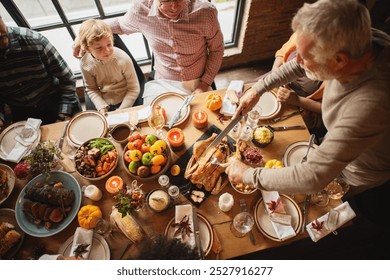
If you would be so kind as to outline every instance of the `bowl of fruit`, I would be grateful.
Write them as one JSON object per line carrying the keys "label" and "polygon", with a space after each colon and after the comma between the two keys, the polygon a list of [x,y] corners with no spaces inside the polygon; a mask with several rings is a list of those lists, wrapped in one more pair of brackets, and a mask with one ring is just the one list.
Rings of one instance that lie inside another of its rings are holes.
{"label": "bowl of fruit", "polygon": [[75,154],[74,160],[76,172],[82,177],[88,180],[92,181],[96,181],[104,178],[111,174],[113,170],[114,170],[118,163],[118,153],[116,148],[114,144],[109,140],[105,138],[93,138],[83,143],[77,150]]}
{"label": "bowl of fruit", "polygon": [[122,163],[128,174],[133,178],[142,181],[147,181],[157,179],[162,174],[166,172],[170,164],[171,158],[171,153],[169,147],[165,141],[152,134],[144,135],[137,133],[132,135],[128,138],[128,142],[123,152],[123,158]]}

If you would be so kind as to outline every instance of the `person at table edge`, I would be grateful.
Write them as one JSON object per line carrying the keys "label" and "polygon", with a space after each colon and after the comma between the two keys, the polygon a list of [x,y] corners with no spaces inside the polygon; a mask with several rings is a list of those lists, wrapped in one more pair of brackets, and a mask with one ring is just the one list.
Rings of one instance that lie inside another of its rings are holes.
{"label": "person at table edge", "polygon": [[237,160],[227,164],[226,172],[233,183],[255,184],[257,188],[270,191],[275,190],[286,194],[301,193],[312,193],[321,190],[333,179],[340,174],[351,187],[349,194],[355,194],[382,185],[386,185],[390,178],[390,103],[390,37],[385,33],[371,28],[369,13],[366,8],[355,0],[320,0],[312,4],[305,4],[293,18],[292,27],[297,34],[297,57],[274,72],[256,83],[241,100],[235,116],[241,112],[245,115],[254,107],[262,93],[293,80],[305,74],[313,79],[326,81],[322,105],[323,119],[328,132],[320,146],[310,153],[307,162],[279,169],[251,168]]}
{"label": "person at table edge", "polygon": [[[207,1],[193,0],[143,0],[141,1],[132,1],[127,12],[124,16],[107,21],[114,34],[129,34],[140,32],[145,36],[154,54],[155,66],[154,81],[146,82],[144,94],[144,103],[147,104],[160,93],[158,89],[166,84],[168,88],[162,89],[162,92],[173,91],[169,90],[171,85],[181,94],[196,93],[208,91],[222,63],[224,48],[223,36],[219,25],[216,7]],[[78,55],[77,38],[74,47],[74,56]],[[154,82],[157,86],[152,86]]]}
{"label": "person at table edge", "polygon": [[0,128],[3,124],[4,118],[3,111],[5,103],[10,106],[12,113],[12,121],[14,122],[26,119],[32,117],[41,119],[43,124],[51,123],[68,119],[76,113],[82,110],[80,102],[76,93],[76,80],[71,70],[58,52],[50,42],[43,36],[39,33],[32,30],[20,27],[7,27],[0,15],[0,29],[1,33],[0,48],[0,118]]}

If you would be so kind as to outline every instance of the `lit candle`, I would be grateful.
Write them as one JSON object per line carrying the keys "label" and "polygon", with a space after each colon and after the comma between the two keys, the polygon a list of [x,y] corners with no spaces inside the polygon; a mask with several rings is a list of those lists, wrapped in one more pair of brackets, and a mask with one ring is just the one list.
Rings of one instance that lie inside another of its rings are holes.
{"label": "lit candle", "polygon": [[208,116],[206,112],[201,110],[200,110],[193,112],[192,118],[193,124],[196,128],[201,129],[207,126],[208,120]]}
{"label": "lit candle", "polygon": [[179,128],[172,128],[172,129],[168,131],[167,136],[168,141],[172,149],[177,149],[175,150],[181,149],[184,145],[184,141],[185,139],[183,131]]}
{"label": "lit candle", "polygon": [[105,187],[108,192],[112,194],[115,194],[119,192],[119,191],[123,186],[123,180],[121,177],[117,176],[111,176],[106,182]]}
{"label": "lit candle", "polygon": [[84,192],[84,196],[90,199],[95,201],[99,201],[102,197],[102,193],[100,189],[94,185],[90,185],[86,186],[83,186],[82,191]]}
{"label": "lit candle", "polygon": [[219,207],[223,212],[227,212],[230,211],[233,206],[234,202],[234,199],[232,195],[228,193],[223,193],[219,198]]}

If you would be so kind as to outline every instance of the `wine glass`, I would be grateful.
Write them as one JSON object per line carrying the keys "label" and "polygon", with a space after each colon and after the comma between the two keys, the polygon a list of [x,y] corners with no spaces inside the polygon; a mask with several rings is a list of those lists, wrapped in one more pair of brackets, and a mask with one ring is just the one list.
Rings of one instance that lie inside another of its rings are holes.
{"label": "wine glass", "polygon": [[318,206],[323,207],[327,206],[329,202],[329,197],[325,190],[321,190],[321,191],[311,194],[311,202]]}
{"label": "wine glass", "polygon": [[326,192],[330,199],[331,199],[335,200],[340,199],[348,192],[350,187],[349,184],[347,184],[341,176],[338,176],[329,183],[324,189],[325,193]]}
{"label": "wine glass", "polygon": [[162,128],[163,128],[165,124],[165,120],[163,115],[160,109],[158,109],[156,105],[152,109],[150,117],[148,119],[148,123],[151,128],[155,130],[155,134],[158,138],[163,139],[163,137]]}
{"label": "wine glass", "polygon": [[231,230],[232,232],[235,236],[240,238],[245,236],[248,232],[252,230],[254,223],[254,218],[250,213],[246,212],[241,212],[235,216],[231,225]]}

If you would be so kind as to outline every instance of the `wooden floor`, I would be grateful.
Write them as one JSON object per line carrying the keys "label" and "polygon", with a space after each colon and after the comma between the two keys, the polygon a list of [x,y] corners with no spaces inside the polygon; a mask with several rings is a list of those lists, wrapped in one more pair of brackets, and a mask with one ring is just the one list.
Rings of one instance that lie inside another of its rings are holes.
{"label": "wooden floor", "polygon": [[229,86],[230,81],[235,80],[242,80],[246,83],[252,82],[258,77],[263,74],[267,72],[271,69],[273,61],[265,61],[259,63],[255,65],[238,67],[226,70],[222,70],[216,75],[215,82],[217,89],[221,89],[226,88]]}

